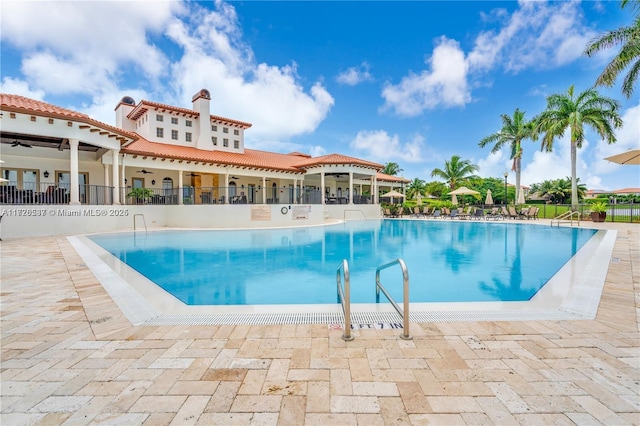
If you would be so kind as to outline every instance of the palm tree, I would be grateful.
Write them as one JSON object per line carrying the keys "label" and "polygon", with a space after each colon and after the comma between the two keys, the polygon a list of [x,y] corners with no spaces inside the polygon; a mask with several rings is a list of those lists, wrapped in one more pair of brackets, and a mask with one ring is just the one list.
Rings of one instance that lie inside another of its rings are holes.
{"label": "palm tree", "polygon": [[399,174],[403,171],[397,163],[393,162],[387,162],[381,172],[385,174],[394,176]]}
{"label": "palm tree", "polygon": [[414,179],[407,187],[407,196],[410,198],[415,198],[418,193],[419,193],[424,196],[424,191],[426,187],[426,185],[424,181],[418,178],[414,178]]}
{"label": "palm tree", "polygon": [[505,114],[501,115],[503,125],[501,130],[484,138],[479,142],[479,146],[483,148],[490,143],[495,143],[491,151],[493,153],[499,152],[505,144],[509,144],[511,149],[511,159],[513,159],[512,169],[516,175],[516,200],[518,199],[518,195],[520,188],[522,150],[521,141],[528,139],[535,140],[534,125],[533,121],[527,121],[524,117],[525,113],[516,108],[512,118]]}
{"label": "palm tree", "polygon": [[640,1],[636,0],[632,2],[628,0],[624,0],[620,3],[623,8],[630,4],[635,11],[635,16],[632,24],[603,34],[598,38],[590,42],[585,49],[584,54],[590,57],[600,51],[621,44],[620,51],[605,68],[596,80],[596,85],[613,86],[617,78],[626,68],[630,67],[623,81],[622,92],[628,99],[631,98],[632,93],[640,71]]}
{"label": "palm tree", "polygon": [[428,183],[425,185],[425,193],[434,197],[439,198],[446,192],[447,192],[447,187],[444,183],[437,181],[433,181]]}
{"label": "palm tree", "polygon": [[588,89],[574,97],[574,86],[571,86],[566,94],[552,94],[547,99],[547,109],[541,113],[536,122],[536,132],[545,133],[542,141],[541,150],[552,151],[555,138],[563,136],[566,129],[570,128],[571,160],[571,204],[573,210],[577,210],[578,200],[578,195],[576,173],[576,166],[577,148],[581,148],[585,134],[583,126],[587,125],[593,129],[610,144],[616,142],[614,129],[622,127],[623,123],[618,111],[620,107],[618,102],[610,98],[601,96],[595,89]]}
{"label": "palm tree", "polygon": [[460,181],[466,178],[475,176],[472,174],[478,171],[479,167],[473,164],[468,160],[462,160],[458,155],[453,155],[450,160],[445,161],[445,165],[444,170],[437,168],[432,171],[431,177],[438,177],[444,179],[448,184],[450,190],[454,190]]}

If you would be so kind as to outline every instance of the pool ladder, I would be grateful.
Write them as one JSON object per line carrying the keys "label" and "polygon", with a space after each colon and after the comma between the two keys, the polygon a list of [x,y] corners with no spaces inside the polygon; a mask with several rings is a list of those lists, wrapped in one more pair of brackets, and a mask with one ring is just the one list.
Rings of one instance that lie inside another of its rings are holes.
{"label": "pool ladder", "polygon": [[[349,341],[355,339],[351,334],[350,299],[350,278],[348,264],[347,260],[344,258],[340,265],[338,266],[336,276],[339,301],[341,302],[343,312],[345,320],[344,331],[342,336],[342,340]],[[343,273],[344,275],[344,289],[343,291],[342,278]]]}
{"label": "pool ladder", "polygon": [[[399,258],[376,269],[376,303],[379,303],[380,290],[383,293],[403,320],[403,333],[400,338],[411,341],[412,337],[409,333],[409,281],[408,270],[404,261]],[[350,277],[348,263],[344,258],[336,270],[336,278],[338,294],[338,298],[341,304],[345,321],[342,339],[349,342],[355,338],[351,334],[350,295]],[[380,271],[397,264],[400,265],[403,276],[403,308],[402,310],[380,282]],[[342,283],[342,277],[344,274],[344,289]]]}
{"label": "pool ladder", "polygon": [[[569,210],[552,219],[550,225],[553,226],[555,222],[558,227],[560,226],[561,222],[569,222],[572,227],[575,220],[578,226],[580,225],[580,211],[573,211]],[[576,216],[576,219],[573,217]]]}
{"label": "pool ladder", "polygon": [[143,214],[134,214],[133,216],[134,234],[136,230],[136,217],[138,217],[138,216],[142,218],[142,223],[144,226],[145,234],[148,234],[147,227],[145,218]]}
{"label": "pool ladder", "polygon": [[[406,340],[410,340],[413,338],[409,333],[409,281],[408,270],[404,261],[398,258],[396,260],[380,266],[376,270],[376,303],[379,303],[380,290],[383,293],[403,320],[403,333],[400,337]],[[402,310],[380,282],[380,271],[395,265],[400,265],[403,276],[403,308]]]}

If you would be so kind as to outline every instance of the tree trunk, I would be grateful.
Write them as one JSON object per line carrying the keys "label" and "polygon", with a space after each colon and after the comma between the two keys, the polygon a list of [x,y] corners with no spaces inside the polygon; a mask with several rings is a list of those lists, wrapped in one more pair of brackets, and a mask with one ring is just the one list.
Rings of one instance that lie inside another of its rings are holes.
{"label": "tree trunk", "polygon": [[572,136],[570,155],[571,153],[571,207],[572,211],[578,211],[578,201],[576,168],[577,156],[577,145],[575,141],[574,142]]}
{"label": "tree trunk", "polygon": [[515,164],[516,184],[515,199],[514,204],[518,202],[519,198],[519,193],[521,190],[520,184],[521,176],[521,159],[522,158],[518,157],[515,160]]}

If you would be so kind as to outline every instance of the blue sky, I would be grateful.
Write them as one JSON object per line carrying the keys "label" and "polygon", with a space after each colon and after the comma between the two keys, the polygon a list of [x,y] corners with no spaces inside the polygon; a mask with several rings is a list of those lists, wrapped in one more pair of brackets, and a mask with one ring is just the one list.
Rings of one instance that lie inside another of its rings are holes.
{"label": "blue sky", "polygon": [[[115,124],[114,107],[124,95],[189,108],[192,95],[204,87],[212,93],[212,114],[254,123],[246,133],[246,147],[281,152],[301,151],[316,155],[340,153],[373,161],[399,163],[405,177],[431,181],[430,172],[455,154],[480,166],[480,176],[501,177],[511,164],[508,150],[496,154],[478,147],[478,140],[500,129],[500,116],[521,108],[530,119],[544,109],[547,95],[566,91],[573,83],[579,91],[591,86],[614,50],[587,59],[581,54],[586,43],[604,31],[631,23],[631,12],[620,9],[619,2],[513,2],[507,1],[319,2],[259,1],[237,2],[78,2],[7,1],[1,2],[1,92],[27,96],[86,113],[103,122]],[[602,158],[640,146],[640,104],[637,93],[630,101],[621,95],[619,86],[598,90],[620,101],[625,124],[615,145],[606,145],[590,130],[578,158],[578,176],[591,189],[615,189],[640,186],[639,168],[605,162]],[[551,153],[540,152],[540,143],[526,142],[524,148],[522,182],[528,184],[571,175],[567,134]]]}

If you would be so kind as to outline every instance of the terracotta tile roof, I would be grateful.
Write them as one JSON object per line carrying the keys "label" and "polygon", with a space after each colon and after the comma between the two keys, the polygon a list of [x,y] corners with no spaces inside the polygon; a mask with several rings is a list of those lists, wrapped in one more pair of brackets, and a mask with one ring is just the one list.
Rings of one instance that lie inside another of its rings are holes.
{"label": "terracotta tile roof", "polygon": [[[130,139],[136,138],[135,134],[99,121],[92,119],[88,115],[50,104],[45,102],[32,99],[23,96],[11,94],[0,94],[0,110],[28,114],[34,114],[51,118],[66,119],[83,122],[125,136]],[[120,142],[126,142],[124,139]]]}
{"label": "terracotta tile roof", "polygon": [[640,194],[640,188],[625,188],[621,189],[615,190],[612,192],[615,194]]}
{"label": "terracotta tile roof", "polygon": [[314,157],[299,161],[296,165],[301,168],[306,168],[318,165],[333,165],[337,164],[344,165],[358,165],[377,170],[382,169],[384,166],[380,164],[360,159],[339,154],[330,154],[324,156]]}
{"label": "terracotta tile roof", "polygon": [[300,160],[299,156],[247,149],[242,153],[200,150],[193,147],[188,147],[152,142],[140,137],[136,141],[122,148],[121,152],[133,155],[143,155],[151,157],[166,158],[203,162],[212,164],[229,165],[267,170],[282,171],[296,173],[303,173],[305,171],[295,166]]}
{"label": "terracotta tile roof", "polygon": [[402,177],[390,175],[379,172],[378,172],[376,176],[376,180],[378,181],[389,182],[394,182],[409,183],[412,181],[403,177]]}
{"label": "terracotta tile roof", "polygon": [[[170,111],[189,116],[199,117],[199,112],[189,109],[163,104],[145,100],[141,100],[127,116],[130,120],[136,120],[150,109],[164,111]],[[214,115],[210,115],[210,119],[222,123],[226,123],[232,125],[236,125],[243,128],[249,128],[253,125],[250,123]]]}

